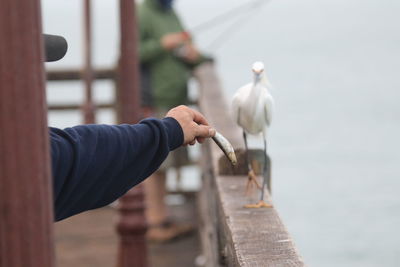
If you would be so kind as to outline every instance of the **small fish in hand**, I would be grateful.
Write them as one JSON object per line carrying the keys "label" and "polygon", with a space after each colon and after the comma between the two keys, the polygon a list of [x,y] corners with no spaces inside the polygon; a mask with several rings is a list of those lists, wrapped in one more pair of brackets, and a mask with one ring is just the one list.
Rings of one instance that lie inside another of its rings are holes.
{"label": "small fish in hand", "polygon": [[229,160],[233,166],[237,164],[237,160],[233,147],[227,139],[222,135],[218,132],[216,132],[215,136],[211,138],[215,141],[215,142],[220,148]]}

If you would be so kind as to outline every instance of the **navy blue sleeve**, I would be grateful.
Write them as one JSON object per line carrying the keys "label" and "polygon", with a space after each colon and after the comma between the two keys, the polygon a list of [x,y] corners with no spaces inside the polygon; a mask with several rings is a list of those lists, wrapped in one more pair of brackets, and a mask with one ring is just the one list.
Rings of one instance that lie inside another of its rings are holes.
{"label": "navy blue sleeve", "polygon": [[83,125],[62,130],[50,127],[52,167],[55,220],[58,221],[84,211],[107,205],[121,196],[127,191],[157,170],[170,151],[180,146],[183,142],[183,132],[178,122],[172,118],[165,118],[161,120],[155,119],[146,119],[135,125]]}

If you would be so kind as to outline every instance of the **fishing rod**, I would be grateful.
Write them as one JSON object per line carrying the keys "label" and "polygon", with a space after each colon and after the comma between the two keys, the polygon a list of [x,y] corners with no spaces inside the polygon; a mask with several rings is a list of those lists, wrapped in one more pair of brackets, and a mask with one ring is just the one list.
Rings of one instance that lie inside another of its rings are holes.
{"label": "fishing rod", "polygon": [[[240,17],[230,25],[223,31],[212,41],[206,46],[208,50],[216,50],[223,44],[229,40],[233,35],[233,34],[237,33],[239,28],[244,26],[244,25],[250,21],[249,16],[250,18],[250,14],[254,14],[256,12],[252,13],[254,12],[247,14],[247,16],[243,15],[244,16]],[[262,9],[259,9],[255,11],[259,11]]]}
{"label": "fishing rod", "polygon": [[257,8],[261,8],[261,6],[265,4],[271,0],[254,0],[249,2],[233,8],[233,9],[229,10],[210,19],[193,27],[190,31],[191,32],[196,33],[203,32],[212,28],[212,27],[209,26],[214,26],[219,23],[227,21],[227,20],[236,18],[237,15],[243,15],[243,14],[254,10]]}
{"label": "fishing rod", "polygon": [[[254,13],[262,11],[262,6],[272,1],[273,0],[255,0],[250,3],[247,3],[215,17],[208,21],[197,26],[197,30],[207,30],[209,25],[214,24],[218,21],[230,19],[236,19],[221,33],[212,41],[206,47],[210,50],[216,50],[222,45],[237,32],[239,28],[243,26],[251,20],[249,18],[252,14],[255,18]],[[247,9],[242,9],[247,6]],[[240,13],[236,12],[240,11]]]}

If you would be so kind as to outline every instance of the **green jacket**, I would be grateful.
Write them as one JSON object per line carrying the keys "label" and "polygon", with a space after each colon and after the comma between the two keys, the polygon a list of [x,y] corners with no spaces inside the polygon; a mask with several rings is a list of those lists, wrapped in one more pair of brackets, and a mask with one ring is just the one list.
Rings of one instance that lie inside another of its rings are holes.
{"label": "green jacket", "polygon": [[151,92],[143,92],[151,95],[153,106],[158,109],[167,109],[187,102],[187,82],[190,76],[190,71],[187,65],[176,57],[175,57],[171,51],[167,51],[163,49],[160,43],[160,38],[167,33],[179,32],[184,30],[179,19],[173,9],[163,10],[157,0],[145,0],[138,8],[139,32],[140,41],[139,48],[139,53],[142,70],[145,69],[147,74],[147,81],[142,81],[145,90],[151,90]]}

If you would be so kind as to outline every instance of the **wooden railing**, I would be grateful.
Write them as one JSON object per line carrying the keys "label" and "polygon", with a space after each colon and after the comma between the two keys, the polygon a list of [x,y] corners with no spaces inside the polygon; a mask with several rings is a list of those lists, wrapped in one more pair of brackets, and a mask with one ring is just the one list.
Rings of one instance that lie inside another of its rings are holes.
{"label": "wooden railing", "polygon": [[[85,73],[83,70],[73,69],[60,69],[58,70],[51,70],[47,71],[46,76],[48,81],[58,81],[63,82],[68,81],[85,80]],[[99,69],[91,70],[93,80],[111,80],[116,86],[117,80],[117,76],[118,74],[116,68],[109,68],[105,69]],[[91,98],[87,100],[82,104],[78,103],[72,103],[52,104],[48,106],[49,110],[57,111],[70,110],[78,110],[80,109],[87,110],[87,108],[81,107],[88,104],[90,105],[94,105]],[[96,109],[105,109],[116,108],[116,102],[106,102],[104,103],[95,103]]]}
{"label": "wooden railing", "polygon": [[[231,119],[228,105],[225,100],[224,95],[212,64],[208,63],[202,65],[194,72],[199,83],[200,91],[199,105],[202,112],[213,126],[227,138],[237,150],[239,166],[233,170],[216,144],[207,143],[202,148],[202,159],[201,163],[203,184],[199,197],[201,221],[200,230],[203,252],[206,262],[203,266],[304,266],[303,260],[298,253],[290,236],[280,218],[275,208],[248,209],[243,206],[249,202],[249,197],[245,196],[246,174],[246,167],[243,152],[244,145],[241,131]],[[256,201],[257,195],[250,197],[252,201]],[[270,200],[270,194],[266,192],[266,199]],[[259,155],[258,151],[252,152]]]}

